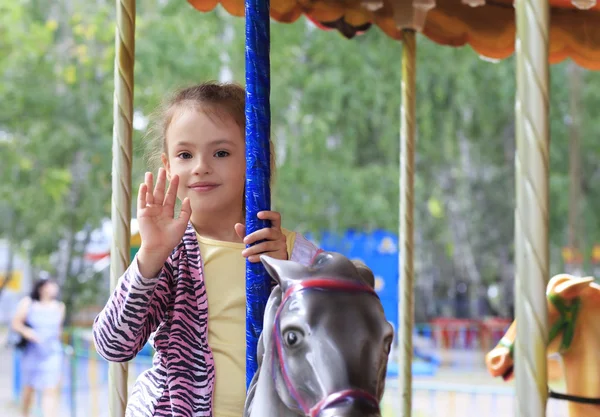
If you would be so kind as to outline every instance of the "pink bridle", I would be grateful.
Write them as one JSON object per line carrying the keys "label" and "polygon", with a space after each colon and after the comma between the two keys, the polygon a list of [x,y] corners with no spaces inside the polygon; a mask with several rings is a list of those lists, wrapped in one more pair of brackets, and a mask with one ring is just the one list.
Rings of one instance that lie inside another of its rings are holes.
{"label": "pink bridle", "polygon": [[378,297],[374,289],[366,284],[341,280],[333,278],[319,277],[304,280],[290,287],[284,294],[280,305],[276,313],[274,323],[273,330],[279,364],[284,381],[289,393],[296,402],[305,415],[312,417],[318,417],[322,410],[350,399],[362,399],[371,405],[375,410],[379,411],[379,404],[376,398],[368,392],[358,389],[347,389],[330,394],[310,407],[299,394],[295,388],[289,376],[285,362],[280,328],[280,315],[284,306],[292,294],[309,289],[365,293]]}

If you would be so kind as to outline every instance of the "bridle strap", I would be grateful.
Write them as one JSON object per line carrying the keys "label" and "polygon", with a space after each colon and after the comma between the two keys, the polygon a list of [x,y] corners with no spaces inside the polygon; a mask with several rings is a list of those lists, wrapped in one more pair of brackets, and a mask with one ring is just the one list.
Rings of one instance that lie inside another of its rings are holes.
{"label": "bridle strap", "polygon": [[289,287],[282,298],[281,305],[283,305],[292,294],[307,289],[329,290],[345,292],[361,292],[368,293],[377,297],[378,296],[374,288],[364,283],[360,283],[325,277],[307,279],[299,282]]}
{"label": "bridle strap", "polygon": [[586,404],[600,405],[600,398],[593,398],[577,396],[574,395],[557,393],[549,389],[549,397],[556,399]]}

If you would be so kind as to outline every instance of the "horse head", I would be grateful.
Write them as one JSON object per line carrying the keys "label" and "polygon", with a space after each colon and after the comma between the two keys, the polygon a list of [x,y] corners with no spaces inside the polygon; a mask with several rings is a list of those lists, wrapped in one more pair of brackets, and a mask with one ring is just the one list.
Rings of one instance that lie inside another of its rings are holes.
{"label": "horse head", "polygon": [[[580,305],[580,295],[588,288],[594,280],[592,277],[579,278],[566,274],[561,274],[554,277],[549,281],[546,294],[550,327],[547,353],[551,354],[556,352],[563,353],[570,347],[574,334],[576,320]],[[488,371],[494,377],[502,376],[506,381],[513,377],[514,360],[513,355],[516,336],[516,319],[511,325],[496,347],[487,354],[485,359]]]}
{"label": "horse head", "polygon": [[263,329],[258,348],[259,369],[252,382],[247,398],[245,416],[258,417],[308,416],[313,417],[380,417],[379,403],[383,395],[388,356],[393,338],[393,328],[387,321],[380,301],[374,290],[374,275],[365,265],[354,263],[340,254],[323,252],[307,267],[295,262],[278,260],[263,255],[261,260],[278,285],[273,290],[266,307]]}

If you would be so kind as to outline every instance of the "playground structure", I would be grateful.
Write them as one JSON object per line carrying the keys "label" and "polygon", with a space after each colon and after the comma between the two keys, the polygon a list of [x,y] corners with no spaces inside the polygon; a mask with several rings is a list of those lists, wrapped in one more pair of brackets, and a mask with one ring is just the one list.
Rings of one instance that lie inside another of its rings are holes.
{"label": "playground structure", "polygon": [[[548,284],[547,297],[549,316],[552,327],[547,342],[547,351],[549,355],[559,353],[563,361],[566,386],[566,394],[550,391],[550,397],[569,401],[569,417],[591,417],[600,416],[600,379],[597,372],[600,367],[598,356],[600,348],[600,326],[597,319],[600,313],[600,287],[591,277],[579,278],[566,274],[561,274],[552,278]],[[486,355],[487,368],[492,376],[511,379],[515,360],[513,352],[516,333],[516,322],[514,322],[493,350]]]}
{"label": "playground structure", "polygon": [[[589,69],[600,69],[600,42],[588,41],[600,38],[600,16],[595,0],[516,0],[516,14],[510,1],[469,0],[464,4],[456,0],[439,1],[438,5],[432,0],[410,1],[352,0],[336,2],[330,0],[306,2],[268,1],[225,0],[220,3],[230,13],[247,18],[247,149],[249,185],[262,184],[259,189],[247,187],[247,229],[249,233],[266,225],[255,223],[256,212],[269,207],[268,171],[269,101],[269,12],[277,21],[292,22],[304,13],[323,28],[336,29],[349,38],[367,29],[374,23],[392,38],[402,40],[401,200],[400,209],[401,270],[400,351],[400,385],[403,417],[412,415],[413,295],[413,238],[415,127],[416,31],[439,43],[456,46],[468,43],[481,54],[496,59],[506,58],[516,49],[517,60],[516,159],[517,196],[515,241],[516,245],[516,316],[519,321],[515,348],[518,415],[532,417],[545,416],[547,397],[547,366],[544,346],[548,335],[547,310],[544,293],[549,274],[548,233],[548,164],[549,158],[548,103],[548,64],[570,58]],[[111,278],[112,288],[129,263],[129,213],[131,202],[131,137],[133,114],[133,73],[135,34],[135,0],[120,0],[117,4],[117,18],[115,76],[115,113],[112,217],[115,230],[112,249]],[[248,288],[257,288],[258,304],[248,306],[248,375],[252,375],[256,368],[256,343],[262,328],[262,312],[268,295],[266,274],[258,268],[248,267],[247,276]],[[127,397],[127,364],[111,364],[109,375],[111,416],[123,416]],[[200,11],[211,11],[217,4],[217,0],[188,0]]]}

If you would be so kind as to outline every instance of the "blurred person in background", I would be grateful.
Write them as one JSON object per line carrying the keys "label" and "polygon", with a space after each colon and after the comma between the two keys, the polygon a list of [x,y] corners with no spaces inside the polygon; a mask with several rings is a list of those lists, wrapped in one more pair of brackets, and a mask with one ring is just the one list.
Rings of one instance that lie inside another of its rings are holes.
{"label": "blurred person in background", "polygon": [[65,304],[58,300],[59,292],[59,286],[55,280],[48,276],[38,280],[34,285],[30,296],[24,298],[19,302],[12,324],[13,330],[18,333],[27,341],[26,346],[22,349],[21,372],[23,384],[22,397],[23,417],[29,417],[35,392],[41,393],[42,417],[55,417],[59,415],[60,384],[63,358],[61,340],[61,336],[65,313]]}

